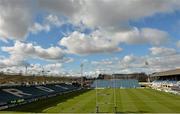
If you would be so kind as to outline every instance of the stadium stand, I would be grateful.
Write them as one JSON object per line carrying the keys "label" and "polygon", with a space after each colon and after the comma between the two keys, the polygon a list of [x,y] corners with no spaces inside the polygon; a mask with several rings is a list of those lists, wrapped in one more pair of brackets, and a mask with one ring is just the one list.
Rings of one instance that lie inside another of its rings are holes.
{"label": "stadium stand", "polygon": [[177,69],[173,70],[169,70],[167,71],[154,73],[150,75],[152,79],[153,77],[154,81],[152,81],[151,86],[154,89],[158,90],[172,93],[176,94],[180,94],[180,69]]}
{"label": "stadium stand", "polygon": [[0,109],[4,109],[9,107],[13,107],[19,105],[27,103],[41,99],[58,95],[63,94],[69,92],[76,91],[82,88],[78,87],[76,87],[70,84],[60,83],[62,84],[52,84],[40,85],[22,86],[4,86],[0,88]]}
{"label": "stadium stand", "polygon": [[33,85],[46,84],[59,83],[70,82],[68,83],[76,82],[80,83],[81,82],[81,78],[77,77],[73,77],[69,76],[70,77],[60,76],[56,76],[58,77],[52,76],[33,76],[29,75],[31,76],[17,75],[13,75],[0,73],[0,87],[5,86],[11,86],[26,85]]}
{"label": "stadium stand", "polygon": [[92,85],[90,86],[94,88],[96,87],[99,88],[135,88],[140,87],[139,82],[138,84],[138,80],[134,79],[112,79],[110,80],[98,80],[94,81]]}

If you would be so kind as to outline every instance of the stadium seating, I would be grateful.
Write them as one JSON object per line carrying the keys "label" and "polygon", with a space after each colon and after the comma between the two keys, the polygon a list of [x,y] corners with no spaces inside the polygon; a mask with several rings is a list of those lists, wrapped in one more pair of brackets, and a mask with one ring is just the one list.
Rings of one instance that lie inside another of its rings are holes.
{"label": "stadium seating", "polygon": [[114,79],[116,80],[112,79],[114,80],[98,80],[94,81],[92,85],[90,86],[95,88],[97,85],[97,88],[133,88],[140,87],[140,86],[137,80],[133,79],[125,79],[127,80],[123,79]]}
{"label": "stadium seating", "polygon": [[61,94],[68,92],[75,91],[79,89],[81,89],[70,84],[60,83],[62,84],[51,84],[41,85],[23,86],[10,86],[1,87],[0,89],[0,109],[2,109],[1,107],[4,107],[6,105],[18,104],[24,102],[30,102],[39,99],[47,97],[54,95]]}
{"label": "stadium seating", "polygon": [[180,81],[170,80],[156,80],[152,82],[152,88],[158,90],[167,92],[176,94],[180,94]]}
{"label": "stadium seating", "polygon": [[178,82],[179,81],[169,80],[156,80],[152,82],[152,86],[155,87],[169,86],[171,87],[172,86],[176,85]]}

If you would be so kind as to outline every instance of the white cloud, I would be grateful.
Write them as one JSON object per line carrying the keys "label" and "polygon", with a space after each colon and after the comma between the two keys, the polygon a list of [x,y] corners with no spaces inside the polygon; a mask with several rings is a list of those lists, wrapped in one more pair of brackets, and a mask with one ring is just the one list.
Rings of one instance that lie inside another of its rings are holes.
{"label": "white cloud", "polygon": [[23,40],[27,36],[28,32],[28,27],[31,26],[32,22],[33,15],[32,12],[32,6],[33,6],[31,2],[22,0],[1,0],[0,3],[0,38],[12,39]]}
{"label": "white cloud", "polygon": [[180,66],[180,62],[179,57],[180,59],[180,54],[175,54],[173,55],[165,56],[157,57],[148,58],[150,59],[148,60],[150,65],[148,66],[150,67],[148,67],[151,72],[161,71],[166,70],[179,68]]}
{"label": "white cloud", "polygon": [[85,0],[81,3],[83,3],[83,7],[80,13],[76,15],[76,20],[82,21],[83,22],[89,26],[94,27],[101,27],[110,30],[118,30],[116,29],[126,30],[129,28],[128,23],[128,21],[133,20],[139,19],[144,17],[151,16],[158,13],[164,13],[171,12],[174,10],[179,8],[180,3],[176,0],[170,0],[172,1],[166,0],[155,0],[157,1],[149,0],[102,0]]}
{"label": "white cloud", "polygon": [[6,52],[10,54],[9,58],[1,58],[1,60],[0,64],[3,66],[12,66],[10,65],[16,66],[20,66],[26,64],[26,60],[30,58],[39,59],[41,59],[47,61],[54,61],[62,63],[63,62],[70,62],[74,61],[70,58],[65,57],[65,53],[61,48],[57,47],[41,48],[43,47],[36,45],[31,44],[33,43],[25,43],[18,41],[16,41],[14,45],[15,46],[9,47],[1,47],[2,51]]}
{"label": "white cloud", "polygon": [[180,40],[179,40],[176,45],[177,45],[178,48],[180,48]]}
{"label": "white cloud", "polygon": [[50,31],[50,26],[47,24],[42,25],[38,23],[34,23],[34,24],[30,29],[31,32],[35,34],[36,34],[42,31],[46,31],[46,32]]}
{"label": "white cloud", "polygon": [[[50,29],[49,28],[48,25],[40,25],[39,23],[33,22],[35,17],[41,12],[52,13],[53,15],[56,11],[56,14],[61,16],[70,17],[71,15],[75,15],[77,11],[75,11],[79,9],[79,3],[71,0],[55,0],[51,1],[47,0],[40,0],[36,1],[32,0],[33,1],[19,0],[1,0],[0,3],[0,39],[4,40],[5,39],[25,40],[29,33],[33,31],[35,33],[39,31],[46,30],[46,31]],[[57,19],[56,17],[51,15],[52,16],[47,18],[47,19],[49,22],[49,23],[58,25],[60,24]],[[35,23],[34,25],[32,24]],[[34,30],[31,29],[33,28]]]}
{"label": "white cloud", "polygon": [[50,16],[49,14],[46,18],[47,23],[49,23],[56,26],[61,26],[63,24],[63,20],[61,20],[55,15],[50,14]]}
{"label": "white cloud", "polygon": [[51,28],[55,26],[55,27],[59,27],[65,23],[65,21],[59,19],[59,17],[55,15],[49,14],[50,15],[46,16],[42,23],[42,24],[35,22],[32,27],[29,28],[29,31],[34,34],[36,34],[42,31],[48,32],[52,29]]}
{"label": "white cloud", "polygon": [[[118,59],[114,59],[112,58],[107,60],[109,61],[105,62],[103,61],[105,60],[96,61],[92,61],[91,64],[96,66],[93,67],[94,72],[97,69],[105,69],[103,70],[108,72],[106,73],[127,73],[142,72],[151,73],[166,70],[180,68],[180,62],[179,57],[180,59],[180,55],[179,53],[175,53],[171,54],[169,53],[165,55],[166,54],[161,54],[158,52],[159,53],[155,56],[149,55],[140,56],[136,56],[131,54],[130,55],[126,55],[123,57]],[[107,63],[111,63],[112,64],[107,64]],[[171,49],[170,47],[170,51],[172,51]],[[146,64],[147,63],[149,64]]]}
{"label": "white cloud", "polygon": [[47,0],[38,0],[38,6],[41,10],[51,13],[53,13],[69,17],[73,17],[73,16],[78,13],[81,8],[81,0],[55,0],[51,1]]}
{"label": "white cloud", "polygon": [[0,58],[0,66],[1,68],[5,67],[9,67],[8,66],[10,67],[15,66],[24,66],[29,64],[25,61],[25,59],[20,55],[12,55],[8,58],[3,57],[5,58]]}
{"label": "white cloud", "polygon": [[21,43],[23,42],[16,41],[14,45],[15,46],[9,47],[2,47],[2,51],[8,52],[9,53],[13,55],[20,55],[30,57],[43,59],[52,60],[59,60],[63,59],[64,55],[64,53],[62,49],[58,47],[55,47],[43,48],[40,46],[33,45],[32,43]]}
{"label": "white cloud", "polygon": [[44,68],[53,70],[54,69],[61,68],[62,66],[62,64],[60,63],[56,63],[58,64],[48,64],[44,66]]}
{"label": "white cloud", "polygon": [[105,60],[97,61],[92,61],[91,64],[96,65],[112,65],[114,63],[112,61],[108,59],[103,59]]}
{"label": "white cloud", "polygon": [[[128,25],[128,21],[142,18],[153,15],[159,13],[163,13],[172,12],[177,9],[179,9],[180,3],[176,0],[158,0],[154,1],[150,0],[123,0],[125,1],[119,0],[110,0],[112,1],[104,0],[54,0],[52,1],[46,0],[28,1],[22,0],[1,0],[0,3],[0,38],[13,39],[24,40],[28,34],[29,30],[32,26],[34,19],[39,13],[44,12],[42,13],[53,14],[48,17],[49,21],[54,23],[58,26],[60,24],[54,14],[59,17],[63,17],[68,20],[70,20],[74,23],[81,22],[91,27],[98,27],[105,30],[113,30],[117,31],[126,30],[132,28]],[[38,28],[43,28],[39,26]]]}
{"label": "white cloud", "polygon": [[135,28],[129,31],[121,32],[117,32],[114,36],[115,40],[117,40],[117,42],[121,42],[124,43],[122,42],[129,44],[145,44],[143,43],[155,45],[160,45],[167,42],[169,37],[168,33],[167,33],[164,31],[159,30],[157,29],[147,28],[143,28],[139,29]]}
{"label": "white cloud", "polygon": [[[169,35],[164,31],[153,28],[132,28],[128,23],[129,21],[133,21],[159,13],[167,13],[179,10],[180,2],[177,0],[109,0],[52,0],[54,1],[46,0],[29,1],[21,0],[0,0],[0,39],[7,42],[7,39],[24,40],[28,34],[28,32],[37,33],[41,31],[50,31],[52,26],[60,26],[65,22],[61,21],[67,19],[68,23],[70,20],[73,24],[80,25],[80,23],[85,26],[92,27],[91,30],[95,29],[97,30],[89,34],[80,33],[76,31],[63,38],[60,42],[60,45],[65,47],[67,52],[70,53],[82,55],[97,53],[104,53],[121,51],[122,49],[118,46],[122,43],[133,44],[143,44],[160,45],[168,41]],[[67,61],[71,62],[73,59],[64,57],[64,50],[58,47],[54,47],[44,48],[40,46],[29,43],[23,43],[17,41],[14,46],[10,47],[2,47],[2,50],[10,54],[9,58],[1,58],[0,64],[5,66],[10,65],[20,65],[27,64],[26,61],[27,58],[36,58],[46,60]],[[171,64],[172,66],[168,66],[168,68],[173,67],[172,62],[175,64],[174,67],[179,66],[177,65],[179,56],[174,49],[158,47],[151,48],[152,54],[157,56],[161,56],[157,63],[156,63],[154,58],[149,58],[149,61],[156,66],[154,68],[160,69],[163,67],[162,64],[165,65]],[[123,63],[122,68],[141,67],[143,66],[145,59],[145,57],[139,58],[132,55],[127,55],[118,63]],[[40,13],[48,15],[42,23],[35,22],[33,21],[37,21],[36,18]],[[102,61],[103,64],[111,65],[111,61]],[[174,56],[172,58],[165,58],[170,55]],[[179,45],[180,43],[178,42],[176,47],[180,47]],[[167,59],[170,61],[165,61]]]}
{"label": "white cloud", "polygon": [[97,53],[106,53],[110,52],[121,51],[122,49],[118,47],[118,42],[112,42],[111,39],[104,37],[103,37],[99,31],[96,31],[89,35],[75,31],[75,32],[66,37],[62,38],[59,44],[66,47],[68,52],[70,53],[83,55]]}
{"label": "white cloud", "polygon": [[164,56],[169,55],[173,55],[177,53],[175,49],[171,48],[161,47],[153,47],[148,50],[150,50],[152,55]]}
{"label": "white cloud", "polygon": [[[127,68],[128,69],[129,69],[133,71],[133,70],[137,70],[138,72],[140,71],[150,73],[162,71],[164,70],[175,69],[179,67],[180,67],[179,65],[180,63],[180,59],[179,61],[180,54],[173,54],[175,55],[157,56],[158,57],[147,56],[137,57],[136,61],[132,63],[131,62],[129,66],[131,67]],[[145,64],[145,62],[148,62],[148,65]]]}
{"label": "white cloud", "polygon": [[[29,64],[29,66],[27,68],[27,74],[30,75],[34,75],[32,74],[39,75],[49,75],[53,76],[58,75],[59,77],[61,73],[63,68],[62,69],[63,65],[61,63],[57,63],[55,64],[48,64],[44,65],[36,64]],[[26,72],[25,65],[21,65],[23,66],[7,66],[3,68],[3,66],[0,70],[0,71],[12,73],[21,73],[25,74]],[[45,72],[42,72],[43,71]]]}
{"label": "white cloud", "polygon": [[49,70],[49,74],[59,74],[63,71],[61,70],[62,68],[62,64],[60,63],[56,63],[58,64],[48,64],[44,66],[44,70],[45,68],[48,72]]}
{"label": "white cloud", "polygon": [[122,60],[123,63],[130,63],[134,61],[135,61],[135,57],[132,55],[128,55],[124,56],[124,58]]}
{"label": "white cloud", "polygon": [[123,43],[132,44],[142,44],[147,43],[145,44],[160,45],[166,43],[168,40],[169,35],[165,32],[157,29],[146,28],[138,29],[136,28],[129,31],[119,32],[114,35],[115,34],[110,34],[104,31],[97,30],[89,34],[86,34],[75,31],[68,36],[64,37],[61,39],[59,44],[62,46],[66,47],[68,52],[71,53],[75,54],[84,55],[98,53],[104,53],[122,51],[122,50],[123,49],[119,48],[119,44]]}
{"label": "white cloud", "polygon": [[62,72],[63,67],[62,69],[63,65],[60,63],[53,64],[55,63],[51,64],[47,64],[43,66],[44,69],[46,74],[49,75],[58,75],[56,74],[60,75],[63,71]]}

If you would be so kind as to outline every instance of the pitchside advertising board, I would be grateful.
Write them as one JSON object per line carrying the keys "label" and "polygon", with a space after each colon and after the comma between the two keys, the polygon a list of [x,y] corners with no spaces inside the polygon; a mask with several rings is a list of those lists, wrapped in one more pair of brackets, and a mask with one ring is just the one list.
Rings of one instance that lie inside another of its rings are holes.
{"label": "pitchside advertising board", "polygon": [[31,86],[28,87],[24,86],[9,87],[1,88],[0,91],[0,106],[2,106],[6,104],[18,104],[23,103],[29,101],[33,101],[40,98],[47,97],[51,96],[55,94],[66,92],[78,89],[72,85],[68,84],[50,84],[52,85],[47,85]]}

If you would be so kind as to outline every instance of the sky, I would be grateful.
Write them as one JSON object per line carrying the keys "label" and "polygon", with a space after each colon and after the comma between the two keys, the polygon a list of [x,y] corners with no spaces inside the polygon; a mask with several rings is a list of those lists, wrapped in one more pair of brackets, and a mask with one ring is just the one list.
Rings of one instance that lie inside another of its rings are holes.
{"label": "sky", "polygon": [[180,68],[180,1],[178,0],[0,0],[0,71],[16,73],[25,73],[25,68],[27,67],[27,73],[32,74],[41,74],[43,69],[48,75],[71,75],[75,76],[80,75],[80,65],[83,64],[83,71],[84,75],[91,76],[97,73],[125,73],[142,72],[151,73],[166,70]]}

